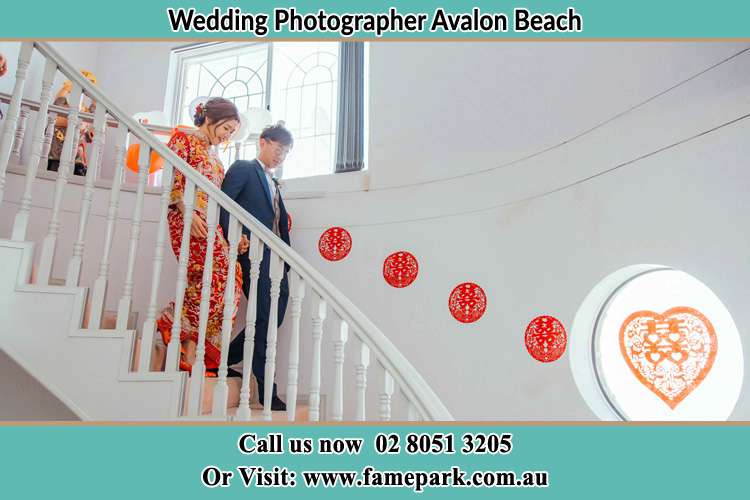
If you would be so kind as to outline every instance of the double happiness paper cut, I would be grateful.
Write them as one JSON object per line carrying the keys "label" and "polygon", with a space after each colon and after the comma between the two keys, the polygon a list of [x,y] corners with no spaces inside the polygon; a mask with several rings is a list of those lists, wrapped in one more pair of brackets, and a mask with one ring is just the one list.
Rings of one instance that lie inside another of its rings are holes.
{"label": "double happiness paper cut", "polygon": [[526,349],[533,358],[541,362],[550,362],[555,361],[561,357],[565,352],[567,341],[567,336],[564,327],[560,321],[553,317],[549,316],[539,316],[530,322],[525,332],[525,341]]}
{"label": "double happiness paper cut", "polygon": [[352,247],[352,241],[351,236],[346,229],[339,227],[333,227],[326,230],[320,237],[318,246],[320,254],[327,260],[332,261],[339,261],[346,257],[349,253]]}
{"label": "double happiness paper cut", "polygon": [[717,338],[712,323],[700,312],[690,307],[674,307],[661,314],[650,311],[638,311],[627,317],[621,327],[619,337],[621,352],[631,370],[638,380],[673,409],[695,389],[699,386],[713,366],[718,348]]}
{"label": "double happiness paper cut", "polygon": [[417,259],[409,252],[401,251],[389,255],[385,260],[383,266],[383,276],[387,283],[396,288],[402,288],[408,286],[414,282],[417,277],[419,269],[419,265]]}
{"label": "double happiness paper cut", "polygon": [[462,283],[454,288],[449,297],[449,309],[453,317],[460,322],[465,323],[471,323],[476,321],[482,317],[486,310],[487,301],[486,296],[482,288],[473,283]]}

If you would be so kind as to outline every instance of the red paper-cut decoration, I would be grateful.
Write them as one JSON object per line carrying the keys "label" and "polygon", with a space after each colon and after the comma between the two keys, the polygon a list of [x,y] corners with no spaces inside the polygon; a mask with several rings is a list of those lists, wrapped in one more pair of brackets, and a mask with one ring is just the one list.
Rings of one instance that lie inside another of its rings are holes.
{"label": "red paper-cut decoration", "polygon": [[535,359],[541,362],[551,362],[555,361],[561,357],[565,351],[567,341],[567,337],[565,329],[561,322],[553,317],[544,315],[534,318],[529,324],[525,332],[525,344],[528,352]]}
{"label": "red paper-cut decoration", "polygon": [[292,219],[290,214],[288,213],[287,213],[288,231],[291,232],[292,226]]}
{"label": "red paper-cut decoration", "polygon": [[699,311],[689,307],[682,306],[672,308],[662,313],[645,310],[635,312],[626,318],[621,327],[619,337],[621,352],[627,364],[640,383],[650,390],[672,409],[700,385],[712,368],[718,349],[717,337],[713,326],[709,319]]}
{"label": "red paper-cut decoration", "polygon": [[332,261],[338,261],[344,259],[349,253],[352,247],[352,241],[350,233],[346,229],[339,227],[332,227],[325,231],[320,238],[318,246],[320,254],[327,260]]}
{"label": "red paper-cut decoration", "polygon": [[460,322],[465,323],[471,323],[476,321],[481,318],[486,309],[487,301],[486,296],[482,288],[474,283],[467,282],[459,285],[454,288],[449,297],[449,309],[454,318]]}
{"label": "red paper-cut decoration", "polygon": [[410,253],[405,251],[399,251],[388,256],[385,260],[383,266],[383,275],[387,283],[396,288],[402,288],[410,285],[417,278],[419,267],[417,259]]}

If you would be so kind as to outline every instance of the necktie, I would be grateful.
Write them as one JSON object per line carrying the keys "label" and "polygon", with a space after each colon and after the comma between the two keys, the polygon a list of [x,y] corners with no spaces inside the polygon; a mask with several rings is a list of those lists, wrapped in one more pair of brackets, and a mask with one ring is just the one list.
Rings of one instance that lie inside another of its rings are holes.
{"label": "necktie", "polygon": [[280,217],[280,190],[278,184],[274,178],[273,180],[276,188],[274,193],[273,204],[274,215],[273,226],[272,226],[274,234],[280,237],[279,225]]}

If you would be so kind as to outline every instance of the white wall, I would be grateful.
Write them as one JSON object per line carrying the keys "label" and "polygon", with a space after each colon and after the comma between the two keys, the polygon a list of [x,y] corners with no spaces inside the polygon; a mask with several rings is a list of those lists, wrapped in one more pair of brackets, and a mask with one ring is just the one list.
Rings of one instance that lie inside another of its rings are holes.
{"label": "white wall", "polygon": [[[750,55],[745,54],[560,147],[503,168],[494,168],[561,143],[662,92],[743,48],[737,43],[375,43],[370,52],[370,190],[336,193],[296,199],[290,191],[325,190],[332,179],[289,181],[288,206],[294,218],[293,246],[363,309],[424,376],[458,419],[586,419],[595,418],[578,393],[566,357],[552,364],[537,363],[524,351],[523,332],[530,319],[543,313],[557,316],[568,329],[580,302],[601,278],[622,267],[640,262],[675,266],[703,280],[725,302],[743,335],[746,360],[750,351],[746,256],[750,241],[740,228],[746,226],[750,125],[744,120],[570,188],[542,195],[703,132],[750,111]],[[168,43],[100,43],[97,64],[101,84],[130,113],[155,108],[163,97],[165,79],[151,73],[167,66]],[[488,311],[479,322],[465,326],[452,319],[447,308],[448,293],[462,281],[475,281],[488,292]],[[410,250],[420,261],[420,276],[412,286],[398,290],[389,287],[380,275],[384,257],[399,249]],[[337,224],[349,228],[355,241],[351,256],[337,264],[324,261],[317,253],[317,241],[323,229]],[[746,384],[733,418],[750,418],[750,390]],[[324,359],[333,357],[330,340],[336,322],[327,321]],[[303,342],[301,374],[309,373],[309,346]],[[281,333],[281,365],[285,370],[287,330]],[[346,359],[353,360],[357,342],[350,341]],[[374,367],[369,375],[372,385],[380,382]],[[154,241],[147,229],[144,244]],[[332,373],[323,380],[329,389]]]}

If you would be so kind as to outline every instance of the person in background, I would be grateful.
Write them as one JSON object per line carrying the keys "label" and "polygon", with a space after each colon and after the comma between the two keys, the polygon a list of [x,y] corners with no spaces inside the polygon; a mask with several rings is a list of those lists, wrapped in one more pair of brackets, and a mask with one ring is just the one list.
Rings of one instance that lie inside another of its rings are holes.
{"label": "person in background", "polygon": [[[55,122],[48,162],[48,170],[56,172],[59,168],[64,141],[68,123],[68,118],[65,116],[58,116]],[[88,162],[85,145],[93,141],[94,131],[90,125],[86,125],[81,128],[81,133],[76,145],[74,175],[85,176],[87,170]],[[72,81],[65,81],[57,94],[53,104],[64,107],[70,107],[67,98],[72,89]],[[97,85],[97,78],[89,71],[82,70],[81,74],[89,80],[92,84]],[[94,113],[97,104],[93,101],[89,107],[81,105],[81,111],[89,113]]]}

